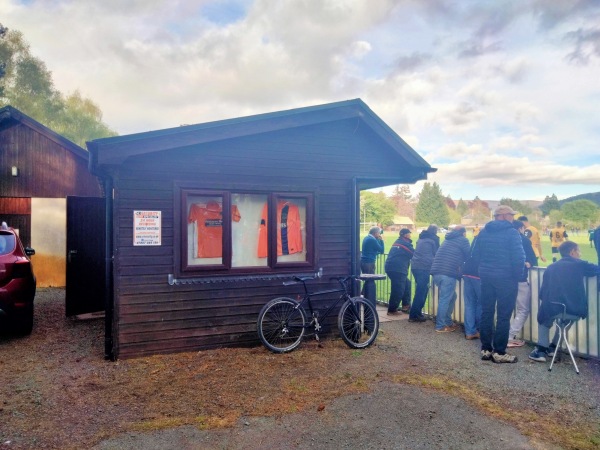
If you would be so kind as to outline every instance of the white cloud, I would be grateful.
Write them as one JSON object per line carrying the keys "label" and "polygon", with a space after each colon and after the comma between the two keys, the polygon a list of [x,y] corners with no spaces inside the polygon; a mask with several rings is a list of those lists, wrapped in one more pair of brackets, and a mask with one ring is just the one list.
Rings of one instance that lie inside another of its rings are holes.
{"label": "white cloud", "polygon": [[600,5],[596,2],[547,2],[539,0],[508,0],[501,5],[470,0],[458,7],[448,0],[398,2],[394,0],[233,0],[226,2],[207,0],[145,0],[123,1],[62,0],[21,2],[17,0],[0,0],[1,20],[5,26],[22,31],[34,54],[46,62],[60,91],[69,92],[77,89],[100,105],[109,126],[124,134],[361,97],[381,118],[439,170],[430,177],[456,198],[472,198],[475,191],[492,192],[495,185],[502,188],[501,194],[513,189],[512,199],[547,195],[552,183],[563,192],[576,189],[599,190],[597,105],[600,100],[598,36]]}

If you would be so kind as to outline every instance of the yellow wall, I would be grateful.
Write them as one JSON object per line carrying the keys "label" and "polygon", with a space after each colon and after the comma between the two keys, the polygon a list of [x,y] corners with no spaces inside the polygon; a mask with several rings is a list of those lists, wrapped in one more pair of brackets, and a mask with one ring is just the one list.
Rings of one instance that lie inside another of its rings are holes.
{"label": "yellow wall", "polygon": [[31,243],[36,253],[32,258],[33,265],[38,287],[64,287],[66,283],[66,199],[44,198],[31,198]]}

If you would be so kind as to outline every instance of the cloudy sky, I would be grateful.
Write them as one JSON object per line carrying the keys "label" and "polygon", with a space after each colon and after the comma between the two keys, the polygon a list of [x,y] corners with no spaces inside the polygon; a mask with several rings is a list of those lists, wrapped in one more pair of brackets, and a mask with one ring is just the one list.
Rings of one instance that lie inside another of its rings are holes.
{"label": "cloudy sky", "polygon": [[[121,135],[357,98],[361,99],[434,167],[439,171],[429,179],[439,183],[445,195],[466,199],[539,199],[555,193],[559,199],[600,189],[600,0],[587,0],[101,0],[0,0],[0,22],[7,28],[21,31],[31,46],[31,52],[45,62],[53,74],[56,87],[66,94],[77,89],[100,106],[106,123]],[[410,190],[415,194],[421,190],[419,184]]]}

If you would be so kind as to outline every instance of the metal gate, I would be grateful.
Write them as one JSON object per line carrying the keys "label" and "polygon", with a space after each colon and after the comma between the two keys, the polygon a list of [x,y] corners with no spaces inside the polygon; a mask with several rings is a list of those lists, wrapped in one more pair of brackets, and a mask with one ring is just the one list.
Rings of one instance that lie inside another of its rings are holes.
{"label": "metal gate", "polygon": [[93,197],[83,197],[67,196],[67,235],[66,246],[67,250],[66,277],[66,315],[70,316],[96,312],[105,310],[104,300],[105,296],[105,199]]}

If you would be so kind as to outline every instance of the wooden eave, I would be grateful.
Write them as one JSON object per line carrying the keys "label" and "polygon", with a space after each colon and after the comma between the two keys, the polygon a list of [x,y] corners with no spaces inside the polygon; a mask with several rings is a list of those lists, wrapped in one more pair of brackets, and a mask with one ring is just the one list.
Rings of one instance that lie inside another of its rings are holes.
{"label": "wooden eave", "polygon": [[52,141],[58,144],[75,155],[88,162],[89,154],[86,150],[55,132],[18,110],[10,106],[6,106],[0,109],[0,129],[10,127],[18,124],[22,124],[32,129]]}
{"label": "wooden eave", "polygon": [[362,124],[367,126],[416,170],[416,180],[426,178],[426,173],[436,171],[389,127],[360,99],[359,99],[238,118],[135,134],[94,140],[87,143],[90,156],[89,168],[91,172],[97,174],[107,167],[120,165],[129,157],[171,150],[179,148],[294,128],[330,122],[356,119],[357,127]]}

